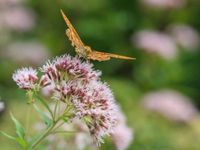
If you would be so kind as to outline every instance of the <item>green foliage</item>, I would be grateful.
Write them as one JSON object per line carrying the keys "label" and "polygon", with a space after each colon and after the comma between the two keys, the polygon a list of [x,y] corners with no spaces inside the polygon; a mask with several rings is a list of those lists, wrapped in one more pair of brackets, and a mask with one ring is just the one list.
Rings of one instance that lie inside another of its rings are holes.
{"label": "green foliage", "polygon": [[4,136],[10,139],[15,141],[20,145],[24,148],[22,149],[27,149],[28,147],[28,143],[25,138],[25,131],[23,127],[18,120],[14,117],[12,113],[10,113],[11,118],[13,122],[15,125],[17,137],[12,136],[2,131],[1,132]]}
{"label": "green foliage", "polygon": [[44,111],[39,108],[38,108],[36,104],[34,104],[34,107],[36,110],[40,115],[44,122],[47,127],[47,128],[51,126],[52,124],[52,120],[48,117]]}

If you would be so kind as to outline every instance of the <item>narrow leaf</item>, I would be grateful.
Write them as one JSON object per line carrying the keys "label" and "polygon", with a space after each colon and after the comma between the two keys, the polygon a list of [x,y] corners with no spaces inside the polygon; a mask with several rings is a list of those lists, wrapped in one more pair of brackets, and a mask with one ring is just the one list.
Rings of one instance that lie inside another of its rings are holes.
{"label": "narrow leaf", "polygon": [[16,142],[16,138],[2,131],[0,131],[1,134],[8,138],[12,140],[15,140]]}
{"label": "narrow leaf", "polygon": [[52,124],[52,120],[40,109],[35,105],[34,106],[34,107],[36,110],[40,115],[43,120],[47,126],[48,127]]}
{"label": "narrow leaf", "polygon": [[16,140],[24,149],[28,147],[28,146],[27,142],[23,139],[19,137],[17,138],[16,139]]}
{"label": "narrow leaf", "polygon": [[44,100],[35,94],[35,96],[37,99],[38,100],[42,103],[44,107],[48,110],[52,117],[53,117],[52,111],[51,110],[47,103],[44,101],[46,100]]}
{"label": "narrow leaf", "polygon": [[16,128],[16,132],[19,137],[23,139],[24,139],[25,135],[25,131],[23,127],[18,120],[14,117],[12,113],[10,113],[12,121],[14,122]]}

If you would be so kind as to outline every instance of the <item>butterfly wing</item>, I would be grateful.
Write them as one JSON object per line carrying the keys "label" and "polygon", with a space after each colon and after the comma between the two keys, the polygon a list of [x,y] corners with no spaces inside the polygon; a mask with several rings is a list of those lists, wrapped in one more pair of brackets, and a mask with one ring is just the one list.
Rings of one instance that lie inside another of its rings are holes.
{"label": "butterfly wing", "polygon": [[114,54],[110,53],[101,52],[97,51],[93,51],[89,53],[87,57],[88,59],[102,61],[110,60],[112,58],[122,59],[129,60],[134,60],[135,58],[125,56],[121,55]]}
{"label": "butterfly wing", "polygon": [[92,51],[90,47],[85,45],[82,41],[78,34],[74,28],[71,23],[62,10],[61,9],[61,13],[68,27],[67,31],[66,29],[66,34],[71,42],[72,46],[75,47],[76,52],[83,57],[87,56],[87,59],[102,61],[105,61],[110,59],[111,58],[115,58],[122,59],[131,60],[135,59],[130,57],[114,54],[108,53],[96,51]]}
{"label": "butterfly wing", "polygon": [[72,46],[75,47],[76,52],[79,54],[80,54],[84,53],[85,49],[86,51],[85,46],[78,34],[69,20],[62,10],[61,9],[61,13],[68,27],[67,31],[66,29],[66,34],[71,42]]}

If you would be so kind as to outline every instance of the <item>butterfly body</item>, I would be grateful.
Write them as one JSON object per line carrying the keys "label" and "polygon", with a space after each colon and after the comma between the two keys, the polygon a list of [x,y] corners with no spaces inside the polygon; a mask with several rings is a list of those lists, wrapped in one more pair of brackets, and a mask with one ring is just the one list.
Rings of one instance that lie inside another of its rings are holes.
{"label": "butterfly body", "polygon": [[76,31],[62,10],[61,9],[61,13],[68,27],[67,31],[66,29],[66,34],[70,41],[71,41],[71,45],[74,47],[76,52],[79,56],[84,58],[87,59],[102,61],[104,61],[108,60],[112,58],[123,59],[132,60],[136,58],[134,58],[129,57],[120,55],[108,53],[97,51],[92,50],[92,48],[91,47],[84,44]]}

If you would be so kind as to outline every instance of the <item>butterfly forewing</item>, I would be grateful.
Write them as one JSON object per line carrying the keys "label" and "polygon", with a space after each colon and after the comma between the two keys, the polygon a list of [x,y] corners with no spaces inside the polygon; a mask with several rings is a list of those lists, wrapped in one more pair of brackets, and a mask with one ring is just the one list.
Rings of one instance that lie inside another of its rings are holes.
{"label": "butterfly forewing", "polygon": [[81,39],[80,38],[78,34],[72,25],[69,20],[66,16],[62,10],[61,11],[62,15],[68,27],[67,31],[66,29],[66,34],[71,42],[72,46],[75,47],[77,53],[80,53],[82,49],[83,52],[85,46]]}

